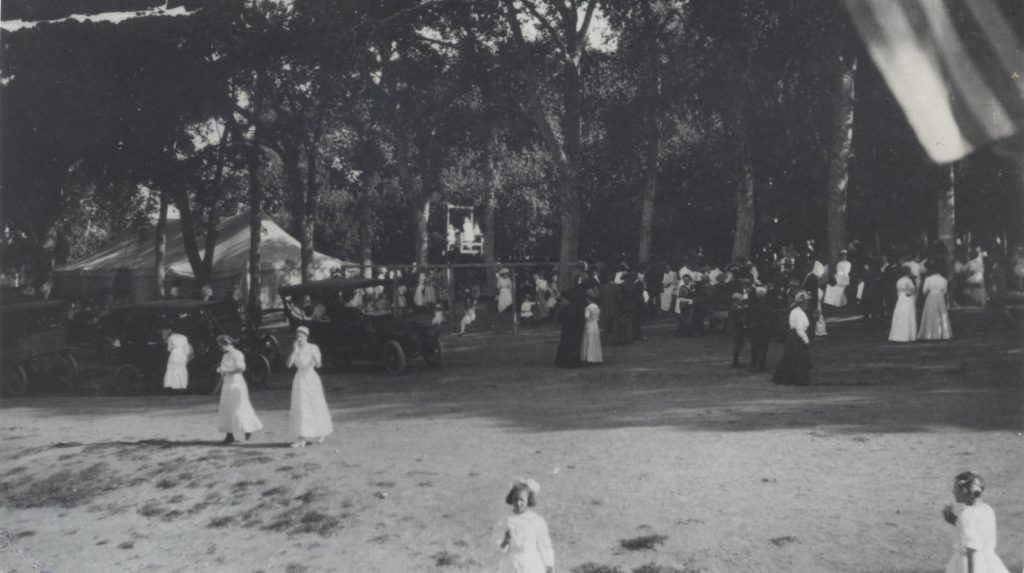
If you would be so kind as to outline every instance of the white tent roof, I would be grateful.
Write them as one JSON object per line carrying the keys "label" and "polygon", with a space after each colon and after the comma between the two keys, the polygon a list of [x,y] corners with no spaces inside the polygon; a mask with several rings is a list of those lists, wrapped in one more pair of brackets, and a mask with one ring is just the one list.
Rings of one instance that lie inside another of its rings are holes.
{"label": "white tent roof", "polygon": [[[113,275],[126,269],[132,269],[133,273],[155,275],[155,229],[151,229],[127,238],[91,256],[57,269],[58,272],[100,274],[109,273]],[[249,222],[248,214],[244,213],[225,219],[218,227],[218,235],[214,254],[212,279],[216,280],[237,275],[247,269],[250,247]],[[286,270],[299,268],[301,261],[299,241],[290,235],[265,214],[261,216],[262,225],[260,246],[261,254],[261,270]],[[194,276],[184,248],[180,220],[167,220],[165,266],[168,273],[184,277]],[[318,269],[340,267],[347,264],[339,259],[315,251],[313,266]],[[201,248],[200,257],[206,252]]]}

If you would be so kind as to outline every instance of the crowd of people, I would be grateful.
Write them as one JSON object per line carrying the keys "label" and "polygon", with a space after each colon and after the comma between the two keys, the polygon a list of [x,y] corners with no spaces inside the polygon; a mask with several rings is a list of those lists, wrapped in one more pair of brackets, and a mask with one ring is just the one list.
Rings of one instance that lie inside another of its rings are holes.
{"label": "crowd of people", "polygon": [[[985,306],[1006,313],[1009,263],[980,249],[948,251],[941,242],[917,252],[894,248],[879,256],[868,252],[855,240],[839,257],[833,273],[816,255],[811,242],[803,253],[787,247],[756,262],[741,257],[726,265],[712,265],[699,249],[683,259],[681,264],[657,263],[633,271],[628,264],[585,266],[572,288],[565,290],[548,312],[562,324],[562,335],[556,357],[556,366],[569,367],[602,361],[601,342],[615,347],[644,339],[642,323],[659,315],[675,315],[677,336],[700,336],[718,330],[732,336],[732,367],[765,372],[771,340],[782,341],[785,349],[772,379],[779,384],[809,384],[810,346],[816,337],[827,335],[825,313],[840,313],[843,307],[854,307],[872,332],[887,327],[889,341],[948,340],[954,336],[949,316],[949,306]],[[1024,250],[1014,256],[1013,273],[1024,283]],[[521,286],[531,318],[535,303],[529,283]],[[543,279],[545,302],[554,299],[548,279]],[[743,362],[743,354],[749,344],[749,362]]]}

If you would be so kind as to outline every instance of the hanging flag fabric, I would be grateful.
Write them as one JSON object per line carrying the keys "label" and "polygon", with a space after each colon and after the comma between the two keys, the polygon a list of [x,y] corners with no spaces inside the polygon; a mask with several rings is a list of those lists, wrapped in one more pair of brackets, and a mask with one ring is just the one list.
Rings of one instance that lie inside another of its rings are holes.
{"label": "hanging flag fabric", "polygon": [[844,0],[855,25],[871,56],[907,117],[911,126],[932,160],[941,163],[956,161],[982,146],[1024,133],[1024,49],[1020,31],[1012,26],[1010,18],[993,0]]}

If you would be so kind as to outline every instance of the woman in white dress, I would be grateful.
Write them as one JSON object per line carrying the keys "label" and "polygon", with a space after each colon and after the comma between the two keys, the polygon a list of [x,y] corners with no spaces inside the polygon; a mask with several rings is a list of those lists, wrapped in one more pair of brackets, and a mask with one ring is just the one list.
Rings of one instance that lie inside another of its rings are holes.
{"label": "woman in white dress", "polygon": [[497,309],[499,313],[503,312],[510,307],[513,303],[512,289],[513,285],[510,275],[510,271],[506,268],[502,268],[497,274],[496,287],[498,289],[497,298]]}
{"label": "woman in white dress", "polygon": [[671,312],[673,309],[673,300],[677,291],[679,282],[679,276],[676,271],[666,266],[663,273],[662,280],[662,291],[660,297],[660,307],[663,312]]}
{"label": "woman in white dress", "polygon": [[840,260],[836,263],[835,285],[828,284],[825,289],[823,304],[835,307],[845,307],[848,301],[845,292],[850,283],[850,272],[852,268],[851,264],[847,259],[847,253],[845,250],[840,252]]}
{"label": "woman in white dress", "polygon": [[543,274],[538,272],[533,275],[536,295],[536,305],[535,310],[537,321],[545,321],[549,319],[550,315],[550,308],[548,305],[548,300],[550,296],[550,286]]}
{"label": "woman in white dress", "polygon": [[602,348],[601,343],[599,318],[600,320],[600,309],[593,297],[588,297],[589,303],[585,309],[585,329],[581,347],[581,358],[583,363],[588,364],[598,364],[603,362]]}
{"label": "woman in white dress", "polygon": [[1006,566],[996,553],[997,537],[996,517],[991,506],[979,499],[984,489],[984,483],[980,475],[973,472],[964,472],[956,476],[953,489],[956,505],[947,505],[942,512],[945,520],[956,528],[956,539],[954,545],[954,553],[948,562],[945,569],[946,573],[1009,573]]}
{"label": "woman in white dress", "polygon": [[416,307],[421,307],[426,305],[426,288],[427,278],[426,271],[420,271],[418,274],[418,282],[414,291],[413,302]]}
{"label": "woman in white dress", "polygon": [[554,568],[554,553],[547,525],[544,519],[529,508],[536,507],[536,497],[540,490],[539,484],[531,479],[517,479],[506,497],[506,503],[513,507],[513,515],[507,518],[504,536],[499,545],[504,554],[498,569],[499,573],[552,573]]}
{"label": "woman in white dress", "polygon": [[984,307],[987,303],[988,299],[985,284],[985,278],[984,253],[977,249],[972,250],[973,258],[967,263],[965,272],[966,278],[965,295],[973,304]]}
{"label": "woman in white dress", "polygon": [[308,342],[309,329],[301,325],[296,331],[296,338],[294,348],[287,362],[288,367],[296,367],[296,372],[292,385],[291,402],[289,420],[289,429],[296,441],[291,444],[292,447],[303,447],[310,442],[322,443],[327,435],[333,432],[332,419],[325,398],[321,381],[316,371],[323,364],[319,346]]}
{"label": "woman in white dress", "polygon": [[925,299],[920,325],[917,337],[921,340],[947,340],[952,338],[952,333],[946,299],[947,299],[948,285],[947,281],[938,271],[927,277],[924,281],[921,292]]}
{"label": "woman in white dress", "polygon": [[916,290],[910,269],[904,265],[902,269],[903,275],[896,283],[897,301],[894,308],[888,341],[896,342],[912,342],[916,340],[917,331],[916,308]]}
{"label": "woman in white dress", "polygon": [[173,332],[169,329],[164,329],[162,333],[169,353],[163,384],[164,388],[176,390],[186,390],[188,385],[188,370],[187,365],[194,355],[193,349],[185,335]]}
{"label": "woman in white dress", "polygon": [[235,340],[227,335],[217,336],[217,342],[224,354],[217,371],[221,376],[221,387],[218,418],[219,422],[219,431],[226,433],[224,443],[229,444],[235,441],[234,434],[241,433],[248,440],[253,432],[260,430],[264,427],[256,415],[249,399],[248,389],[243,374],[246,368],[244,354],[234,346]]}

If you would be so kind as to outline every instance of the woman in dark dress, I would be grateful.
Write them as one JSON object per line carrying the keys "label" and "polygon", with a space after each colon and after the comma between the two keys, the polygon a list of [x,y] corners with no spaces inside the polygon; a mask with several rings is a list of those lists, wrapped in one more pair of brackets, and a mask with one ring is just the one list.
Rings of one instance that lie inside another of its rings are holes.
{"label": "woman in dark dress", "polygon": [[561,294],[567,303],[561,306],[558,312],[558,319],[561,324],[561,334],[555,362],[557,367],[566,368],[580,367],[581,363],[581,349],[585,326],[585,310],[587,302],[587,292],[593,282],[586,278],[582,283]]}
{"label": "woman in dark dress", "polygon": [[813,327],[808,315],[811,297],[804,291],[797,293],[793,307],[789,315],[789,329],[787,333],[784,351],[772,379],[774,383],[785,385],[810,385],[810,378],[811,361],[809,352],[810,340],[808,334]]}

